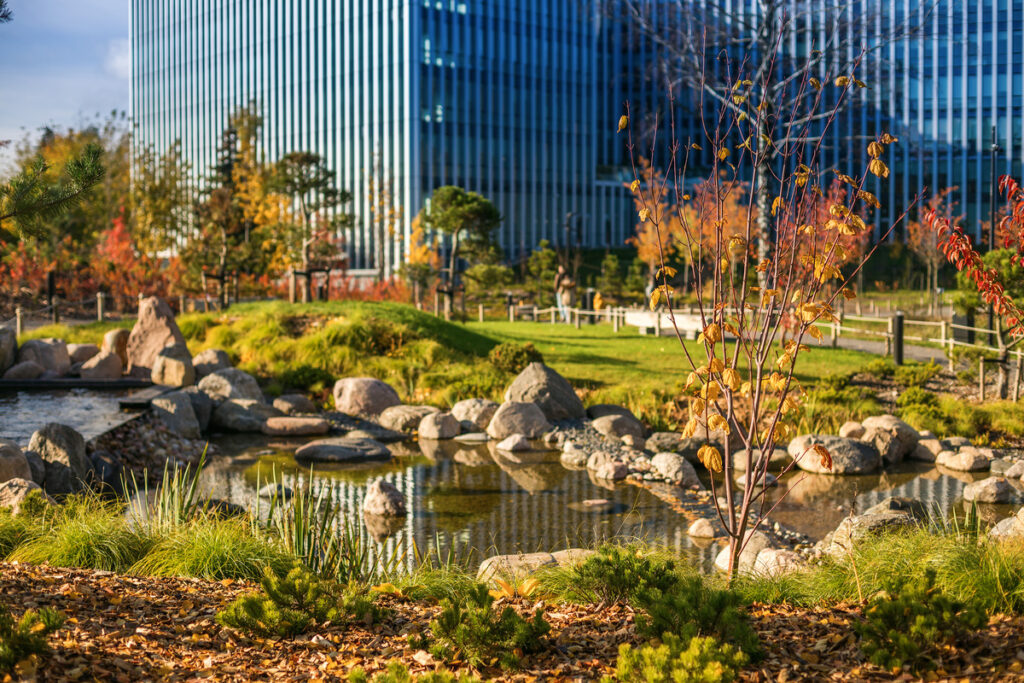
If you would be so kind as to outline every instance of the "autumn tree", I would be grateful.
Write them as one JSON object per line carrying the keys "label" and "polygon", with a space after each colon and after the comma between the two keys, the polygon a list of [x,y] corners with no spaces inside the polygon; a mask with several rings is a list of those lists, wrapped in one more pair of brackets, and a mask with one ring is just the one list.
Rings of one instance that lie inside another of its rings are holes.
{"label": "autumn tree", "polygon": [[456,186],[443,186],[434,191],[427,205],[420,214],[424,225],[431,231],[448,237],[449,243],[447,273],[447,296],[450,311],[454,301],[454,293],[458,280],[458,266],[460,257],[478,261],[493,254],[494,243],[493,234],[503,220],[503,216],[490,200],[475,192],[468,191]]}
{"label": "autumn tree", "polygon": [[[637,40],[637,50],[647,49],[658,57],[645,74],[660,79],[668,93],[693,98],[687,104],[694,109],[712,110],[758,122],[759,127],[742,136],[716,125],[711,127],[743,145],[748,140],[771,140],[773,144],[756,156],[758,164],[750,170],[748,179],[755,191],[758,231],[753,240],[763,259],[773,238],[771,206],[791,170],[779,166],[784,159],[794,160],[796,146],[819,144],[839,110],[863,102],[858,92],[830,92],[824,89],[830,79],[849,75],[870,64],[874,72],[886,68],[885,47],[924,31],[936,0],[914,0],[898,13],[885,2],[873,6],[871,22],[858,14],[864,6],[844,0],[761,0],[724,6],[699,0],[596,0],[608,20],[624,22]],[[714,146],[714,154],[722,153],[728,143],[723,140]],[[828,98],[806,96],[811,89]],[[868,85],[854,79],[857,90]]]}
{"label": "autumn tree", "polygon": [[412,222],[410,236],[408,242],[406,259],[401,268],[401,273],[410,284],[413,290],[413,300],[419,306],[422,302],[422,296],[436,277],[440,267],[440,258],[436,239],[427,239],[421,216],[416,216]]}
{"label": "autumn tree", "polygon": [[956,191],[958,187],[949,187],[931,195],[914,220],[908,222],[908,241],[910,248],[926,267],[925,289],[928,293],[929,314],[933,314],[938,309],[938,277],[941,267],[945,262],[945,257],[940,247],[940,238],[938,232],[927,222],[926,217],[930,215],[943,218],[954,223],[959,223],[963,216],[953,216],[957,203],[949,201],[949,195]]}
{"label": "autumn tree", "polygon": [[298,220],[290,225],[293,263],[299,263],[307,283],[303,290],[303,301],[309,301],[312,292],[310,269],[315,260],[327,260],[338,255],[338,250],[331,240],[341,229],[350,226],[352,217],[339,209],[351,201],[351,193],[336,186],[336,175],[319,155],[311,152],[293,152],[286,155],[275,164],[271,185],[274,190],[289,198],[297,208]]}
{"label": "autumn tree", "polygon": [[394,179],[392,174],[384,169],[378,155],[372,170],[367,175],[366,181],[367,191],[368,218],[374,238],[376,255],[377,279],[382,282],[386,277],[387,254],[388,247],[395,244],[403,217],[403,211],[394,194]]}
{"label": "autumn tree", "polygon": [[190,166],[182,155],[180,143],[176,142],[160,153],[150,147],[141,148],[134,160],[134,178],[131,186],[129,224],[133,241],[141,253],[153,256],[159,253],[179,248],[187,238],[192,224],[192,189]]}
{"label": "autumn tree", "polygon": [[[712,499],[725,498],[718,512],[730,542],[726,554],[729,576],[735,575],[743,548],[772,509],[765,498],[770,453],[793,436],[804,390],[793,374],[810,340],[823,340],[818,322],[835,320],[837,301],[855,296],[850,283],[877,246],[850,262],[846,241],[868,230],[862,217],[866,207],[877,209],[880,203],[865,185],[890,176],[884,157],[897,138],[880,133],[860,150],[857,169],[822,169],[822,141],[838,109],[825,102],[839,102],[857,84],[854,73],[829,78],[827,101],[810,81],[822,58],[812,51],[807,64],[782,77],[756,64],[737,76],[730,97],[715,100],[701,112],[700,136],[682,140],[673,132],[668,138],[662,188],[643,182],[641,163],[635,164],[633,191],[637,194],[640,222],[652,223],[655,244],[663,245],[662,230],[677,230],[682,249],[700,254],[693,262],[695,281],[705,284],[695,289],[698,341],[695,351],[688,346],[675,311],[678,300],[666,247],[661,247],[659,271],[650,306],[665,305],[688,369],[682,400],[689,414],[682,435],[704,439],[697,458],[712,475]],[[723,198],[744,181],[744,168],[764,169],[768,156],[771,168],[781,169],[765,211],[760,185],[741,195],[745,209],[730,218]],[[710,202],[709,210],[686,211],[691,187],[692,156],[707,148],[712,162],[704,178]],[[831,456],[826,448],[809,440],[780,477],[795,470],[831,471]],[[774,112],[778,101],[768,102],[774,80],[782,78],[807,100],[783,114]],[[843,194],[835,193],[824,215],[814,197],[825,197],[833,177],[845,184]],[[629,158],[638,158],[628,109],[618,127],[627,133]],[[768,64],[779,64],[777,44],[758,58]],[[809,138],[813,129],[817,143],[793,146],[781,143],[791,138]],[[664,200],[675,209],[671,220],[657,208]],[[782,343],[785,317],[796,320]],[[766,230],[777,238],[768,244],[759,238]],[[738,468],[747,473],[742,485],[734,479]],[[895,222],[881,232],[882,239],[892,233]],[[656,158],[656,148],[644,151],[644,156]],[[729,147],[732,139],[744,140],[744,145]]]}

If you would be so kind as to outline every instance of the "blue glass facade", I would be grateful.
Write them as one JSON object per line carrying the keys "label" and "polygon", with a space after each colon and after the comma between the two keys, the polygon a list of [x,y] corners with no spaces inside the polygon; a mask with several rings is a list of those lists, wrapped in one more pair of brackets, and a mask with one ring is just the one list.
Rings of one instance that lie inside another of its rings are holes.
{"label": "blue glass facade", "polygon": [[[337,172],[339,186],[353,192],[356,223],[347,239],[355,268],[376,268],[375,227],[369,224],[369,173],[381,174],[404,210],[404,231],[435,187],[458,184],[491,197],[506,217],[499,239],[509,257],[521,255],[545,238],[559,243],[570,211],[581,241],[588,246],[620,246],[635,226],[632,206],[621,185],[627,154],[614,126],[627,99],[637,113],[658,109],[660,91],[650,73],[659,51],[645,44],[628,23],[601,18],[585,0],[132,0],[131,28],[133,63],[132,115],[136,126],[135,144],[164,150],[178,139],[198,181],[213,167],[221,131],[236,108],[255,100],[265,122],[262,150],[270,160],[297,149],[318,152]],[[1024,0],[939,1],[922,36],[885,47],[876,73],[861,76],[873,85],[866,106],[844,113],[824,163],[839,165],[868,135],[886,130],[902,137],[892,159],[893,178],[876,188],[888,209],[904,206],[920,188],[958,185],[968,227],[987,217],[989,130],[995,124],[1001,149],[998,171],[1021,175],[1024,56]],[[898,0],[863,0],[853,31],[900,20],[916,3]],[[720,0],[755,22],[758,3],[748,0]],[[389,270],[402,260],[401,241],[388,241],[384,257]],[[811,15],[807,36],[826,35],[825,18]],[[680,136],[696,133],[695,119],[682,117]]]}

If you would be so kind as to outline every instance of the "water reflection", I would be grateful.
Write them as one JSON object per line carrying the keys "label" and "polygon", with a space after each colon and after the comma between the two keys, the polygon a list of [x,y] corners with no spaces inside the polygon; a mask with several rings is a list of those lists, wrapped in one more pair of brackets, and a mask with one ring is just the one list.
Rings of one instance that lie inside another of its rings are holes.
{"label": "water reflection", "polygon": [[131,392],[125,391],[101,391],[82,389],[70,389],[39,392],[0,392],[0,437],[16,441],[22,448],[27,446],[33,433],[49,422],[58,422],[76,429],[88,441],[136,417],[138,413],[121,412],[118,399]]}

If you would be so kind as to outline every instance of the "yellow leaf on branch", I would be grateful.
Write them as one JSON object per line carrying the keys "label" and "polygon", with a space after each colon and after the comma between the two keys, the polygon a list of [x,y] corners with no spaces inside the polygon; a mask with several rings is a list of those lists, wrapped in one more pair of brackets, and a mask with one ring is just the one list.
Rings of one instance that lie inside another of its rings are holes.
{"label": "yellow leaf on branch", "polygon": [[868,168],[870,172],[878,177],[885,178],[889,178],[889,170],[885,163],[879,159],[873,159],[869,164]]}
{"label": "yellow leaf on branch", "polygon": [[722,457],[720,453],[714,446],[708,445],[703,445],[698,451],[698,459],[708,470],[716,473],[722,471]]}
{"label": "yellow leaf on branch", "polygon": [[618,132],[621,132],[627,128],[629,124],[629,117],[626,115],[622,115],[619,121],[618,126]]}
{"label": "yellow leaf on branch", "polygon": [[708,420],[708,425],[709,431],[720,431],[727,435],[731,433],[730,427],[726,419],[720,415],[711,415]]}

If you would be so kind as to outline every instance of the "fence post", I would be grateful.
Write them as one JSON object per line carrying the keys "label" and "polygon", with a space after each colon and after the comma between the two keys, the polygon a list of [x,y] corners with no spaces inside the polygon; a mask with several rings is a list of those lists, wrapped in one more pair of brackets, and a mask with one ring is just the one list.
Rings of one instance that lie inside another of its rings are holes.
{"label": "fence post", "polygon": [[611,315],[613,326],[613,332],[618,333],[620,330],[620,326],[619,309],[613,308],[609,310]]}
{"label": "fence post", "polygon": [[538,307],[535,305],[533,305],[532,310],[532,318],[533,322],[539,322],[538,313]]}
{"label": "fence post", "polygon": [[552,325],[556,323],[556,308],[553,306],[550,311],[550,324],[553,324]]}
{"label": "fence post", "polygon": [[484,304],[480,303],[479,305],[478,303],[478,321],[482,323],[483,321],[484,323]]}
{"label": "fence post", "polygon": [[15,328],[16,336],[19,337],[23,334],[23,310],[21,306],[17,306],[15,310]]}
{"label": "fence post", "polygon": [[507,308],[508,314],[508,322],[515,322],[515,310],[514,305],[510,303]]}
{"label": "fence post", "polygon": [[662,329],[661,322],[661,315],[660,311],[654,311],[655,319],[655,336],[660,338]]}
{"label": "fence post", "polygon": [[891,317],[887,322],[887,329],[885,337],[885,355],[888,356],[893,354],[893,321]]}
{"label": "fence post", "polygon": [[842,324],[842,319],[843,315],[842,310],[840,310],[836,319],[832,321],[831,328],[831,346],[835,349],[838,345],[838,339],[840,332],[840,328]]}
{"label": "fence post", "polygon": [[433,313],[435,316],[439,316],[440,306],[440,293],[436,291],[434,292]]}
{"label": "fence post", "polygon": [[179,296],[179,314],[186,314],[186,298],[183,294]]}
{"label": "fence post", "polygon": [[891,324],[893,333],[893,357],[896,365],[902,365],[904,354],[904,315],[900,310],[893,315]]}
{"label": "fence post", "polygon": [[979,400],[984,402],[985,394],[985,359],[983,355],[979,359]]}
{"label": "fence post", "polygon": [[581,329],[581,320],[580,309],[576,308],[573,309],[575,321],[575,329]]}
{"label": "fence post", "polygon": [[1014,402],[1018,402],[1022,368],[1022,355],[1017,352],[1015,366],[1015,376],[1012,397]]}
{"label": "fence post", "polygon": [[105,312],[104,307],[104,296],[103,292],[97,292],[96,298],[97,298],[96,306],[97,310],[97,319],[100,323],[104,321]]}

